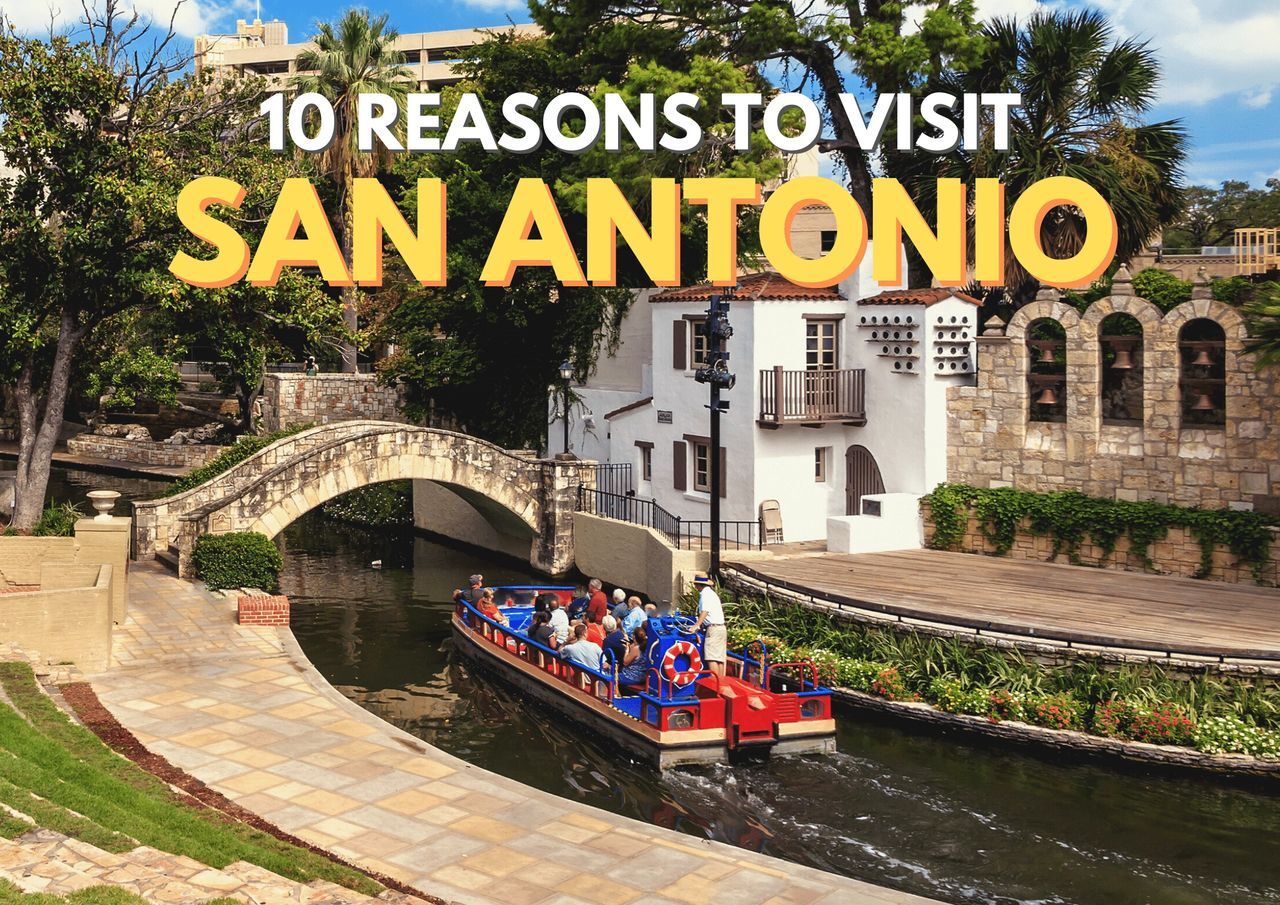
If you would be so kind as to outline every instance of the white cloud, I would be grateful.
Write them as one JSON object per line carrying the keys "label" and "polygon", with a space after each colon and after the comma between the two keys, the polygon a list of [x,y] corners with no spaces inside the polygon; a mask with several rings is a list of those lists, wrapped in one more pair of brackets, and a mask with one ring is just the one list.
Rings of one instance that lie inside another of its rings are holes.
{"label": "white cloud", "polygon": [[1277,50],[1280,45],[1280,9],[1274,0],[1166,0],[1156,3],[1127,0],[1094,0],[1112,19],[1121,34],[1148,39],[1161,60],[1164,76],[1160,99],[1165,102],[1200,105],[1237,93],[1248,107],[1260,108],[1270,102],[1271,91],[1280,84],[1276,68]]}
{"label": "white cloud", "polygon": [[[157,29],[167,29],[172,16],[175,34],[185,38],[216,30],[237,13],[242,15],[253,6],[250,0],[231,0],[227,3],[219,3],[214,0],[138,0],[124,0],[123,7],[137,10],[147,20],[152,21]],[[12,21],[20,31],[36,34],[47,33],[52,23],[55,32],[77,27],[83,18],[83,10],[79,0],[0,0],[0,13]]]}

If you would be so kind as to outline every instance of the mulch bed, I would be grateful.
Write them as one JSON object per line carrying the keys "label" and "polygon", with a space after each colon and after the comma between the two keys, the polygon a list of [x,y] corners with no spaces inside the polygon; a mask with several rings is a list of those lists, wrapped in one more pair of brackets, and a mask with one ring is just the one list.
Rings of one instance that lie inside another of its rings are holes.
{"label": "mulch bed", "polygon": [[364,869],[283,830],[256,814],[240,806],[188,773],[176,767],[162,756],[151,752],[105,708],[90,685],[83,681],[60,686],[60,691],[79,719],[109,747],[168,784],[181,790],[187,797],[183,802],[193,807],[213,810],[230,819],[249,825],[282,841],[306,850],[371,878],[391,890],[423,899],[436,905],[446,905],[444,900],[425,893],[394,878]]}

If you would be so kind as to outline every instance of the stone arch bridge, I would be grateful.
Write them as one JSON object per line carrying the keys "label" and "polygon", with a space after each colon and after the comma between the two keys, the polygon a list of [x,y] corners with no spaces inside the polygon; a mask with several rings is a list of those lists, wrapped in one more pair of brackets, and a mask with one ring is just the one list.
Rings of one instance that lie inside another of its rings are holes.
{"label": "stone arch bridge", "polygon": [[581,485],[594,486],[595,474],[591,463],[539,459],[528,453],[512,452],[469,435],[393,422],[349,421],[312,428],[278,441],[201,486],[167,498],[134,503],[134,555],[141,560],[166,552],[177,555],[180,575],[191,578],[190,556],[197,538],[206,533],[258,531],[272,538],[303,514],[333,498],[360,487],[391,480],[410,479],[438,482],[466,499],[488,502],[528,528],[532,535],[529,557],[532,566],[554,574],[566,571],[574,562],[572,517]]}

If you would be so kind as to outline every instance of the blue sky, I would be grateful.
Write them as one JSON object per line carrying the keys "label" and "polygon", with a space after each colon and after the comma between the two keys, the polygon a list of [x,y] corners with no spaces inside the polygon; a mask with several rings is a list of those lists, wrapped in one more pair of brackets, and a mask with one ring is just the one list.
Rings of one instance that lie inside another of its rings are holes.
{"label": "blue sky", "polygon": [[[1191,136],[1192,152],[1187,168],[1188,182],[1213,185],[1227,179],[1242,179],[1260,187],[1268,177],[1280,177],[1280,2],[1276,0],[1092,0],[1092,5],[1108,13],[1120,35],[1148,38],[1160,57],[1165,76],[1154,118],[1182,118]],[[488,26],[529,20],[523,0],[366,0],[372,12],[388,12],[399,29],[405,32]],[[182,0],[176,23],[183,35],[233,29],[236,18],[254,18],[256,0]],[[353,3],[342,0],[260,0],[263,18],[281,18],[289,24],[291,41],[305,40],[317,18],[333,18]],[[0,10],[27,28],[47,30],[52,2],[54,19],[69,20],[79,14],[80,0],[0,0]],[[978,0],[980,15],[1024,15],[1042,4],[1038,0]],[[131,0],[143,11],[168,16],[175,0]],[[1079,0],[1052,0],[1056,5],[1079,5]]]}

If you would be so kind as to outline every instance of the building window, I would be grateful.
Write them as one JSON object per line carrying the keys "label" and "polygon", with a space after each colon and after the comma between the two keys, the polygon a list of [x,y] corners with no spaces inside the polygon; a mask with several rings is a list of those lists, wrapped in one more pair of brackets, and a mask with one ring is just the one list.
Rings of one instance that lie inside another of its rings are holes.
{"label": "building window", "polygon": [[695,442],[692,444],[693,464],[693,490],[710,493],[711,489],[710,448],[709,443]]}
{"label": "building window", "polygon": [[829,253],[834,248],[837,236],[837,230],[821,230],[820,235],[820,249],[823,254]]}
{"label": "building window", "polygon": [[815,458],[814,462],[815,472],[815,482],[820,483],[824,483],[828,481],[829,468],[831,452],[831,447],[817,447],[815,450]]}
{"label": "building window", "polygon": [[1100,324],[1100,361],[1102,369],[1102,377],[1099,387],[1102,424],[1137,426],[1143,425],[1143,330],[1140,322],[1132,315],[1118,312],[1107,316]]}
{"label": "building window", "polygon": [[836,370],[838,366],[838,335],[839,321],[834,319],[807,319],[806,324],[806,369],[811,370]]}
{"label": "building window", "polygon": [[690,332],[690,360],[692,369],[702,368],[706,365],[709,351],[709,339],[707,331],[707,319],[703,318],[689,318],[692,328]]}
{"label": "building window", "polygon": [[642,481],[652,481],[652,458],[653,444],[642,441],[637,441],[636,444],[640,454],[640,477]]}

